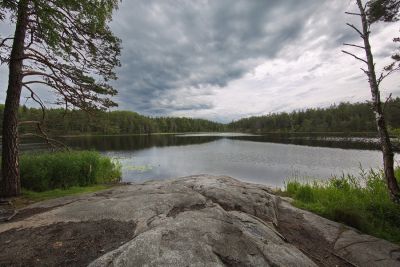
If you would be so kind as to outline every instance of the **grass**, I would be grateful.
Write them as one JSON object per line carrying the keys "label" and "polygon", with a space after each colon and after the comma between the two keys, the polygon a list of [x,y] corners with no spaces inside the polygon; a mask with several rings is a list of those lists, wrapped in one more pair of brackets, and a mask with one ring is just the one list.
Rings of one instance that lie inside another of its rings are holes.
{"label": "grass", "polygon": [[62,197],[96,192],[111,188],[113,185],[93,185],[95,186],[77,187],[73,187],[66,189],[56,189],[47,191],[39,192],[32,191],[24,189],[22,191],[22,195],[14,199],[13,203],[15,207],[20,208],[33,203],[46,200]]}
{"label": "grass", "polygon": [[[315,181],[301,182],[297,179],[288,180],[285,185],[285,190],[281,193],[294,199],[294,206],[308,210],[329,219],[346,224],[368,234],[391,241],[391,242],[400,243],[400,205],[395,204],[390,200],[384,180],[382,172],[371,170],[369,172],[361,171],[360,176],[346,175],[331,178],[327,181]],[[396,176],[400,181],[400,169],[396,169]]]}
{"label": "grass", "polygon": [[46,191],[40,192],[36,192],[24,189],[23,188],[22,193],[23,197],[29,200],[36,202],[50,199],[73,195],[96,192],[107,189],[111,187],[110,185],[93,185],[95,186],[79,187],[72,187],[68,189],[57,189]]}
{"label": "grass", "polygon": [[94,151],[74,151],[68,152],[43,152],[25,153],[21,156],[20,163],[22,191],[22,195],[13,200],[14,205],[18,208],[37,202],[50,199],[99,191],[107,189],[120,180],[121,176],[121,167],[119,163]]}
{"label": "grass", "polygon": [[119,182],[121,177],[121,166],[116,162],[94,151],[72,151],[70,152],[53,152],[55,153],[46,152],[26,153],[22,155],[20,160],[21,182],[22,188],[33,191],[39,192],[57,189],[69,189],[75,187],[81,187],[90,186],[98,184],[102,184]]}

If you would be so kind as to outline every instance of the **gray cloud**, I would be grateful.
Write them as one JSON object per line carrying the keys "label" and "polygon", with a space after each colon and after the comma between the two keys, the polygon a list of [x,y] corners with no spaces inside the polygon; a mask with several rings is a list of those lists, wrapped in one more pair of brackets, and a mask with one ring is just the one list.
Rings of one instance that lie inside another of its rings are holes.
{"label": "gray cloud", "polygon": [[[194,88],[200,94],[205,93],[207,86],[226,87],[229,82],[240,78],[251,70],[264,59],[276,57],[283,48],[301,36],[308,23],[328,24],[329,21],[319,21],[315,15],[323,11],[325,1],[304,0],[306,1],[245,0],[233,1],[229,0],[207,1],[176,0],[172,1],[140,0],[124,1],[115,18],[113,28],[123,41],[123,66],[119,72],[120,80],[115,84],[120,93],[118,98],[121,108],[132,109],[151,115],[163,115],[178,110],[195,110],[208,109],[214,105],[207,104],[191,103],[190,94],[181,96],[169,93],[184,88]],[[324,30],[336,37],[332,42],[327,43],[327,47],[342,42],[351,36],[344,34],[338,35],[336,27],[328,27]],[[312,32],[314,38],[327,32]],[[186,104],[179,103],[176,97],[186,99]]]}
{"label": "gray cloud", "polygon": [[[354,1],[348,0],[289,0],[283,1],[273,0],[124,0],[115,14],[112,29],[123,41],[122,66],[118,71],[119,80],[114,83],[120,94],[114,99],[119,103],[120,109],[131,110],[148,115],[189,116],[225,121],[248,116],[312,107],[325,106],[342,101],[363,101],[369,98],[366,79],[359,70],[359,63],[341,52],[343,42],[359,43],[358,36],[344,24],[350,22],[358,25],[357,17],[345,16],[344,11],[354,11]],[[390,40],[398,34],[399,24],[379,24],[373,28],[373,46],[379,70],[385,65],[395,47]],[[384,87],[398,95],[399,75],[386,81]],[[0,70],[0,86],[5,87],[6,73],[3,66]],[[0,25],[0,33],[4,34],[9,27]],[[1,91],[0,98],[4,100],[5,92]]]}

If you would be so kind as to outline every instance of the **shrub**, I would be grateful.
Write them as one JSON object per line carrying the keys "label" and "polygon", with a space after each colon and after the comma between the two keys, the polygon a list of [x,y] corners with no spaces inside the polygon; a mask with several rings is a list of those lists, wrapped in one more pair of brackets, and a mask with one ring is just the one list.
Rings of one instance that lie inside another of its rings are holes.
{"label": "shrub", "polygon": [[[308,182],[290,181],[285,184],[285,194],[295,199],[294,205],[314,212],[329,219],[343,223],[358,229],[368,234],[389,240],[390,241],[400,243],[400,205],[393,203],[390,199],[383,176],[381,171],[370,170],[369,172],[362,171],[359,176],[349,175],[343,175],[340,177],[334,177],[326,181],[312,182]],[[400,181],[400,169],[396,169],[396,176]]]}
{"label": "shrub", "polygon": [[97,152],[91,151],[73,151],[71,152],[63,152],[27,153],[22,155],[20,160],[21,180],[21,184],[23,188],[35,191],[42,191],[60,188],[64,189],[76,186],[85,186],[103,183],[108,183],[120,181],[121,173],[119,164],[104,156]]}

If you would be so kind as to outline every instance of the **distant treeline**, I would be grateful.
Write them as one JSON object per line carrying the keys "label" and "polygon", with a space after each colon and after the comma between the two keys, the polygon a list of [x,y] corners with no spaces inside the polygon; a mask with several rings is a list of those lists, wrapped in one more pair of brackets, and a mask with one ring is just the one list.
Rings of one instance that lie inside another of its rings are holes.
{"label": "distant treeline", "polygon": [[[107,135],[120,134],[139,134],[162,133],[193,132],[210,132],[225,131],[226,125],[202,119],[183,118],[161,117],[154,118],[141,115],[135,112],[127,111],[96,112],[91,114],[78,110],[67,111],[60,109],[48,109],[45,113],[45,122],[44,127],[46,131],[53,135],[66,135],[89,134]],[[24,106],[19,110],[20,121],[40,121],[43,113],[41,109],[31,108]],[[21,133],[32,133],[35,129],[35,125],[23,125],[19,128]],[[4,109],[4,105],[0,105],[0,116],[2,117]]]}
{"label": "distant treeline", "polygon": [[[89,114],[83,111],[75,110],[65,112],[63,109],[47,109],[45,115],[45,128],[50,134],[57,135],[95,134],[102,135],[125,134],[173,133],[184,132],[217,132],[228,131],[262,133],[317,132],[376,132],[374,116],[369,103],[342,103],[325,108],[310,109],[288,113],[271,114],[263,116],[246,118],[226,124],[218,123],[202,119],[163,117],[150,117],[141,115],[135,112],[127,111],[96,112],[93,114]],[[396,98],[386,102],[385,111],[388,124],[391,129],[400,129],[400,98]],[[40,109],[23,106],[20,110],[19,116],[21,121],[39,121],[43,115]],[[20,129],[21,133],[33,132],[35,125],[21,125]],[[3,116],[4,105],[0,105],[0,116]],[[0,128],[2,122],[0,119]]]}
{"label": "distant treeline", "polygon": [[[343,103],[327,108],[308,109],[303,111],[294,111],[290,113],[285,113],[271,114],[263,116],[246,118],[233,122],[229,124],[229,129],[235,131],[261,133],[266,132],[279,132],[283,133],[288,132],[375,132],[376,128],[373,111],[368,103]],[[389,128],[396,129],[400,128],[400,98],[396,98],[387,102],[385,106],[385,112]]]}

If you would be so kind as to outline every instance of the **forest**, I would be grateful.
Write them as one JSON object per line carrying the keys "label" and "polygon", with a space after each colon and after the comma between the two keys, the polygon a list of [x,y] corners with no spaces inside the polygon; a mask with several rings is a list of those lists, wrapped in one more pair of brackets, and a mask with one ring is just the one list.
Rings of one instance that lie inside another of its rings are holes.
{"label": "forest", "polygon": [[[127,111],[113,111],[109,112],[99,111],[94,111],[91,114],[81,110],[72,110],[66,111],[62,109],[47,109],[45,113],[44,125],[43,130],[54,136],[63,135],[86,135],[90,134],[97,135],[139,134],[164,133],[193,132],[201,132],[208,131],[212,132],[225,130],[226,126],[222,124],[202,119],[162,117],[150,117],[141,115],[135,112]],[[30,108],[24,106],[19,109],[19,117],[21,122],[28,121],[41,121],[43,116],[42,109]],[[35,132],[35,124],[26,125],[22,123],[19,130],[21,134],[31,133]],[[4,105],[0,105],[0,116],[2,116],[4,109]]]}
{"label": "forest", "polygon": [[[229,129],[234,131],[260,133],[273,132],[279,132],[283,133],[292,132],[376,132],[376,126],[373,112],[370,103],[342,103],[325,108],[308,109],[286,113],[286,112],[255,117],[246,118],[233,122],[229,124]],[[385,105],[385,113],[389,128],[393,131],[400,128],[400,98],[397,97],[388,101]]]}
{"label": "forest", "polygon": [[[279,133],[302,132],[376,132],[376,127],[373,113],[369,103],[341,103],[327,108],[310,109],[295,111],[289,113],[285,112],[241,119],[228,124],[224,124],[202,119],[165,117],[154,117],[144,116],[132,111],[112,111],[108,112],[98,111],[91,113],[79,110],[48,109],[45,113],[45,130],[52,135],[86,135],[90,134],[99,135],[134,134],[169,133],[194,132],[220,132],[227,131],[257,133]],[[400,128],[400,98],[396,97],[385,104],[385,111],[389,126],[392,131]],[[43,113],[41,109],[22,106],[19,111],[20,121],[40,121]],[[21,124],[20,129],[21,134],[35,132],[35,125],[27,125]],[[3,113],[4,105],[0,105],[0,117]]]}

